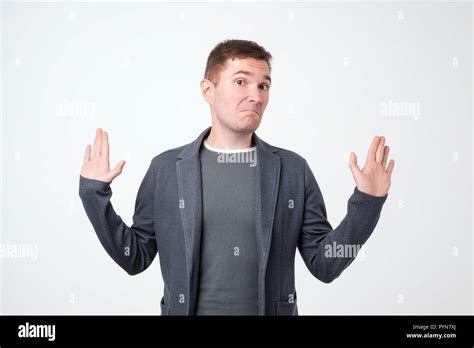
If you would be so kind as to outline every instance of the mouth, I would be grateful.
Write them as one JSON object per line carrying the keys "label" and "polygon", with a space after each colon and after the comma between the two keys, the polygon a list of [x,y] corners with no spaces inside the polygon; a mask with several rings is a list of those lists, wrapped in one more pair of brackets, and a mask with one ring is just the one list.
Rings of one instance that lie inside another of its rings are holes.
{"label": "mouth", "polygon": [[240,112],[252,112],[258,115],[259,113],[257,111],[253,110],[248,109],[250,110],[243,110]]}

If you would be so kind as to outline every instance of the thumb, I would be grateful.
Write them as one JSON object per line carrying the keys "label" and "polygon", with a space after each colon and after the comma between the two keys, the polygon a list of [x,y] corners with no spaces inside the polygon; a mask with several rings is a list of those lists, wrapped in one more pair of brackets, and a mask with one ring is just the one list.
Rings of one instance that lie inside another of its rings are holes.
{"label": "thumb", "polygon": [[354,175],[360,172],[360,169],[357,163],[357,157],[355,153],[353,152],[352,151],[350,155],[349,166],[353,174]]}
{"label": "thumb", "polygon": [[111,171],[110,174],[112,175],[112,179],[113,179],[119,175],[120,175],[126,162],[125,160],[121,160]]}

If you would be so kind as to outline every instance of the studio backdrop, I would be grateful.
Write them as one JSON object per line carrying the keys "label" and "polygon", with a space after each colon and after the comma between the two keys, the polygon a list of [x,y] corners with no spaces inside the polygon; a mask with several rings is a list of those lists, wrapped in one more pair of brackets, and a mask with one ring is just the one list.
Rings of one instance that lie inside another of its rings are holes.
{"label": "studio backdrop", "polygon": [[296,282],[299,314],[473,314],[472,162],[472,4],[436,2],[359,2],[339,3],[317,2],[101,2],[5,2],[1,6],[1,168],[0,313],[5,314],[159,314],[163,286],[158,257],[145,272],[131,277],[107,255],[88,220],[78,194],[80,173],[85,145],[91,144],[98,126],[109,132],[112,165],[123,159],[128,161],[122,173],[112,184],[112,205],[127,225],[131,225],[137,191],[152,158],[165,150],[189,143],[211,124],[210,110],[199,89],[209,51],[222,39],[254,40],[273,54],[272,86],[270,100],[257,133],[265,142],[297,152],[307,160],[321,188],[332,227],[336,228],[346,213],[348,200],[355,186],[348,164],[350,151],[354,151],[363,165],[370,142],[374,135],[385,135],[395,163],[391,189],[374,232],[349,268],[335,281],[326,285],[312,276],[296,252]]}

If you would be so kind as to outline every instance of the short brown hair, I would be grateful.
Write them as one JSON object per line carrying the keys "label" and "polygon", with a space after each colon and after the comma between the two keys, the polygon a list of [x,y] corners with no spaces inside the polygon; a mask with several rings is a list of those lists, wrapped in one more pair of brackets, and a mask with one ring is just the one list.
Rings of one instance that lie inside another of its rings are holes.
{"label": "short brown hair", "polygon": [[215,84],[217,84],[217,78],[222,69],[224,68],[226,63],[229,58],[237,58],[241,59],[246,58],[253,58],[257,60],[263,60],[267,62],[270,72],[271,70],[271,65],[272,55],[261,46],[255,42],[246,40],[236,40],[232,39],[223,41],[216,45],[210,53],[207,60],[204,78],[205,78],[211,81]]}

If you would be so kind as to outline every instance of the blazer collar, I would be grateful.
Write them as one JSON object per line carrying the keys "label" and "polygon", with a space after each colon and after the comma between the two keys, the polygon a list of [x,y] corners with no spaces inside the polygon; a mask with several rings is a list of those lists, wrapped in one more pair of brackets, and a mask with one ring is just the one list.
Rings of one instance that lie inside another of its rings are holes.
{"label": "blazer collar", "polygon": [[[192,156],[198,156],[200,148],[204,140],[209,134],[212,127],[208,127],[203,131],[201,133],[194,141],[185,146],[181,152],[176,156],[181,159],[186,158]],[[255,132],[253,132],[252,137],[252,142],[257,146],[257,150],[269,152],[276,152],[279,150],[259,138]]]}

